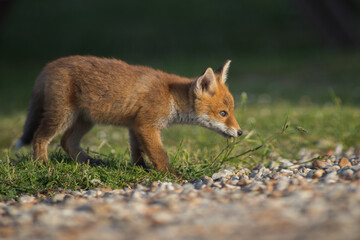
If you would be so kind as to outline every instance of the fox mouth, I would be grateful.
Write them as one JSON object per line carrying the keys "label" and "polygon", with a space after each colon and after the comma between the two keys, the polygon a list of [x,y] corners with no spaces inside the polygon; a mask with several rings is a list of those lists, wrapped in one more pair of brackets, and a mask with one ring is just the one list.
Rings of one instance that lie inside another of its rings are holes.
{"label": "fox mouth", "polygon": [[223,132],[219,132],[221,135],[228,139],[235,137],[229,134],[230,133]]}

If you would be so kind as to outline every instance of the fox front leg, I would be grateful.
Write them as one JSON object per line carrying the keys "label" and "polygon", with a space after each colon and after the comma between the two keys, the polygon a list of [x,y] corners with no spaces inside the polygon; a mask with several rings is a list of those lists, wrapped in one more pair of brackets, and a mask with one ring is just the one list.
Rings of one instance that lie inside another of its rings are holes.
{"label": "fox front leg", "polygon": [[144,167],[142,168],[147,168],[143,155],[144,153],[140,143],[133,129],[129,129],[129,134],[130,146],[132,162],[134,165]]}
{"label": "fox front leg", "polygon": [[181,175],[175,172],[170,166],[168,156],[163,147],[159,130],[148,127],[140,127],[134,129],[134,132],[137,140],[138,140],[149,159],[157,170],[163,172],[169,172],[177,177],[181,177]]}

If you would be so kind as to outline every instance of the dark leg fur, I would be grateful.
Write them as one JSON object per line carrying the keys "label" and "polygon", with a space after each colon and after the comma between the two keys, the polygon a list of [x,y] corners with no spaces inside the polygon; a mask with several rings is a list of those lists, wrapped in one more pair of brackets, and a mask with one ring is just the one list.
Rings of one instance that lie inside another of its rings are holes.
{"label": "dark leg fur", "polygon": [[35,131],[37,130],[40,124],[42,118],[43,110],[43,104],[44,98],[43,100],[43,95],[38,93],[33,93],[32,97],[31,97],[28,111],[26,121],[24,127],[23,136],[22,134],[21,140],[22,144],[26,145],[30,144],[33,139]]}

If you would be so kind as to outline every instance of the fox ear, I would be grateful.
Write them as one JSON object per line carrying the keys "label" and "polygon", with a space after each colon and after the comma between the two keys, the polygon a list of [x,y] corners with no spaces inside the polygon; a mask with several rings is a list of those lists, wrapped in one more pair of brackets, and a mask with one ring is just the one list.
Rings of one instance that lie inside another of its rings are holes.
{"label": "fox ear", "polygon": [[220,75],[220,80],[223,82],[221,83],[225,83],[227,79],[228,71],[228,70],[230,66],[231,60],[227,60],[222,67],[221,67],[215,71],[215,73]]}
{"label": "fox ear", "polygon": [[213,95],[217,86],[216,78],[213,70],[211,69],[213,68],[207,68],[204,74],[197,79],[195,83],[195,94],[199,96],[200,96],[205,92],[211,95]]}

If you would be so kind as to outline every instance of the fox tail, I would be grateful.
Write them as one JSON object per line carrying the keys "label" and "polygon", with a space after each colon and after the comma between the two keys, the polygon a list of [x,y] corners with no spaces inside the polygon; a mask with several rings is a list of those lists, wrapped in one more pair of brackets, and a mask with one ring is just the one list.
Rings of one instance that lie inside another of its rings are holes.
{"label": "fox tail", "polygon": [[15,152],[21,148],[26,145],[29,145],[33,139],[35,131],[37,130],[40,124],[41,118],[42,120],[43,108],[44,98],[43,93],[42,91],[38,92],[34,91],[31,97],[28,111],[26,121],[24,127],[23,134],[19,140],[17,142],[14,148]]}

